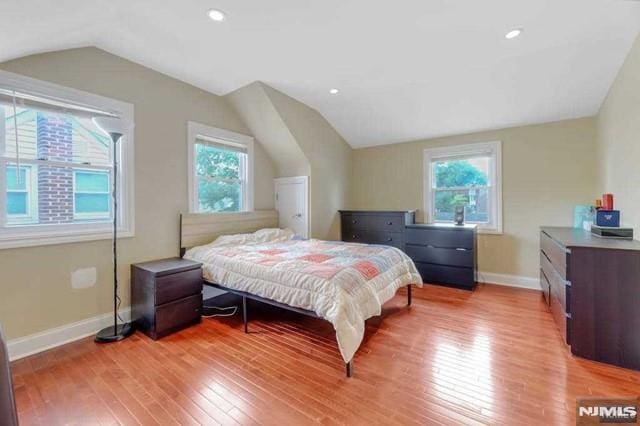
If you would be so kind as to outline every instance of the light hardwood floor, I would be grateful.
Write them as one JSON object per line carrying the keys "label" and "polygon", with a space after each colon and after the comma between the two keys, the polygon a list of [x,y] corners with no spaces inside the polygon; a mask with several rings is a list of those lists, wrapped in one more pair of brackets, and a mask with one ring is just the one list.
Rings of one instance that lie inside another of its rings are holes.
{"label": "light hardwood floor", "polygon": [[25,425],[92,424],[340,424],[575,424],[575,401],[580,396],[640,396],[640,373],[571,357],[564,346],[538,292],[481,284],[474,293],[431,285],[414,291],[414,306],[407,307],[404,292],[385,305],[382,317],[369,320],[365,339],[355,358],[355,377],[347,380],[331,326],[325,322],[270,308],[253,310],[249,336],[243,333],[240,318],[205,319],[203,323],[156,342],[138,333],[124,342],[100,346],[86,339],[13,363],[20,421]]}

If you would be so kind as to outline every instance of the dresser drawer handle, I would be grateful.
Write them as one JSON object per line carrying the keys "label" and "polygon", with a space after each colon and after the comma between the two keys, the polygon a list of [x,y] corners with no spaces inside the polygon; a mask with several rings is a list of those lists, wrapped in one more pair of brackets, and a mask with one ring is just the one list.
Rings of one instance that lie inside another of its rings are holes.
{"label": "dresser drawer handle", "polygon": [[391,226],[392,224],[393,226],[393,222],[389,221],[388,223],[387,221],[387,225]]}
{"label": "dresser drawer handle", "polygon": [[356,220],[352,220],[352,224],[356,224],[359,222]]}
{"label": "dresser drawer handle", "polygon": [[356,235],[352,235],[352,239],[356,239],[359,237]]}
{"label": "dresser drawer handle", "polygon": [[390,242],[394,241],[393,240],[393,238],[389,238],[385,241]]}

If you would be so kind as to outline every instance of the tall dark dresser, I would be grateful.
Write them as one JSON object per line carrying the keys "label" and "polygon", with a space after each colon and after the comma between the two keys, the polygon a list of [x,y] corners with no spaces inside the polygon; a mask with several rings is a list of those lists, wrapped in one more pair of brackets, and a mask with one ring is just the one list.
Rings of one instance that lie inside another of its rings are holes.
{"label": "tall dark dresser", "polygon": [[472,289],[476,282],[476,252],[476,225],[457,226],[452,224],[415,224],[415,211],[340,210],[342,241],[394,246],[404,251],[415,262],[424,282],[450,285],[466,289]]}
{"label": "tall dark dresser", "polygon": [[415,211],[380,211],[348,210],[340,210],[341,220],[341,232],[342,240],[348,242],[355,242],[371,244],[380,244],[392,246],[404,250],[405,240],[405,226],[415,222]]}
{"label": "tall dark dresser", "polygon": [[581,229],[554,227],[542,227],[540,234],[540,281],[546,301],[562,336],[574,355],[623,367],[640,370],[640,241],[605,239],[594,236],[589,232]]}

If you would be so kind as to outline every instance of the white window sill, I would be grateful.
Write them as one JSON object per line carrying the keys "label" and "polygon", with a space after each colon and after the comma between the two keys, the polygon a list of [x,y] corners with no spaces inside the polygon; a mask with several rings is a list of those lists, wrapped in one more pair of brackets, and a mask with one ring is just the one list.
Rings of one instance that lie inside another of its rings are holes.
{"label": "white window sill", "polygon": [[[6,249],[52,245],[103,240],[108,240],[113,238],[112,232],[100,231],[94,232],[85,232],[72,234],[44,235],[39,235],[35,234],[18,236],[4,236],[0,237],[0,250]],[[135,236],[135,232],[128,230],[118,230],[118,239],[123,238],[130,238]]]}
{"label": "white window sill", "polygon": [[501,230],[495,229],[485,229],[478,227],[477,231],[479,234],[498,235],[503,235],[503,231],[500,229]]}
{"label": "white window sill", "polygon": [[[466,225],[476,225],[477,232],[478,234],[501,235],[504,233],[502,227],[498,228],[486,227],[481,224],[477,223],[469,222],[465,222]],[[440,224],[454,224],[450,221],[437,221],[433,223]]]}

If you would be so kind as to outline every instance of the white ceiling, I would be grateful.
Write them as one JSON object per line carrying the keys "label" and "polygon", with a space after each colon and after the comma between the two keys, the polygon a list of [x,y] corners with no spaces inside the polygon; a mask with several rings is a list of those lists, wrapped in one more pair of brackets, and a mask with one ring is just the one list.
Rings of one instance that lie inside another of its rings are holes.
{"label": "white ceiling", "polygon": [[[0,62],[29,54],[74,47],[93,45],[217,94],[225,94],[254,81],[262,81],[319,110],[354,148],[488,129],[595,115],[640,28],[640,2],[628,0],[427,0],[384,1],[364,0],[134,0],[0,0]],[[206,17],[205,11],[213,6],[228,13],[227,21],[215,24]],[[510,42],[503,35],[514,27],[524,27],[524,35]],[[337,97],[327,94],[332,86],[341,89]]]}

